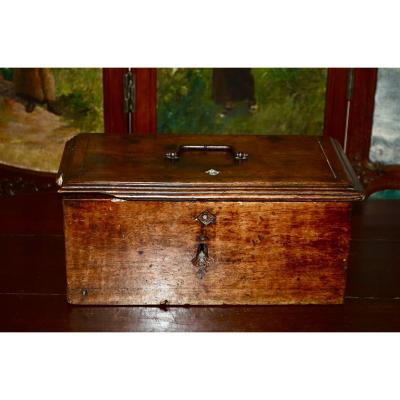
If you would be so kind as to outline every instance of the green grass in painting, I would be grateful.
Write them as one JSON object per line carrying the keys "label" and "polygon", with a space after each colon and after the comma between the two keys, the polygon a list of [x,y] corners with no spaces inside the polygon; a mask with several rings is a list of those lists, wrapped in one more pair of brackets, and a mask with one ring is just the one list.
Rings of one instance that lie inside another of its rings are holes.
{"label": "green grass in painting", "polygon": [[168,69],[157,69],[157,116],[158,132],[189,133],[206,133],[210,128],[215,130],[218,122],[216,116],[218,108],[211,99],[211,69]]}
{"label": "green grass in painting", "polygon": [[74,126],[78,128],[81,132],[100,132],[104,131],[103,118],[103,101],[102,78],[102,70],[99,68],[53,68],[56,83],[57,99],[57,105],[60,110],[62,115]]}
{"label": "green grass in painting", "polygon": [[255,82],[257,109],[254,113],[250,113],[245,105],[237,104],[233,112],[225,117],[220,117],[222,107],[214,103],[211,97],[212,89],[212,69],[191,69],[158,69],[158,106],[157,114],[158,132],[165,133],[206,133],[229,134],[233,133],[270,134],[292,134],[315,135],[322,134],[324,118],[326,79],[326,69],[302,69],[288,68],[270,69],[258,68],[252,69]]}
{"label": "green grass in painting", "polygon": [[[56,93],[57,97],[56,104],[56,108],[69,125],[76,127],[82,132],[104,132],[103,115],[103,97],[102,74],[102,69],[98,68],[52,68],[54,74],[56,85]],[[4,80],[12,81],[14,70],[13,68],[0,68],[0,74]],[[2,107],[2,103],[0,98],[0,110]]]}

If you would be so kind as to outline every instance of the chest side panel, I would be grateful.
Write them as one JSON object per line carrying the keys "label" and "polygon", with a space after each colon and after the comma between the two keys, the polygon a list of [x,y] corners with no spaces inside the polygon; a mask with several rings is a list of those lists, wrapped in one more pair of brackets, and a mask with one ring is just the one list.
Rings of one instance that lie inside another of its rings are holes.
{"label": "chest side panel", "polygon": [[[91,200],[65,199],[64,204],[68,291],[69,301],[76,304],[244,304],[342,303],[345,285],[345,273],[349,241],[349,203],[257,202],[179,202]],[[192,262],[198,252],[201,234],[206,236],[209,263],[202,279],[198,273],[198,266]],[[204,210],[216,216],[216,220],[202,231],[201,225],[196,219]]]}

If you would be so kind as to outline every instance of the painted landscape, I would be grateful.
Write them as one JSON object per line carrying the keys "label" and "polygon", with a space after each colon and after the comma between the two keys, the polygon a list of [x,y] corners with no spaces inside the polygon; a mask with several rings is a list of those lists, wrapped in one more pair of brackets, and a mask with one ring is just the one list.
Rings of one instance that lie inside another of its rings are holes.
{"label": "painted landscape", "polygon": [[33,170],[49,172],[57,172],[65,142],[79,132],[103,132],[103,116],[102,69],[62,68],[58,69],[40,68],[0,68],[0,163]]}
{"label": "painted landscape", "polygon": [[158,132],[163,133],[243,134],[288,134],[321,135],[323,131],[327,72],[327,69],[285,68],[211,69],[192,68],[188,69],[169,69],[158,69],[158,103],[157,118]]}

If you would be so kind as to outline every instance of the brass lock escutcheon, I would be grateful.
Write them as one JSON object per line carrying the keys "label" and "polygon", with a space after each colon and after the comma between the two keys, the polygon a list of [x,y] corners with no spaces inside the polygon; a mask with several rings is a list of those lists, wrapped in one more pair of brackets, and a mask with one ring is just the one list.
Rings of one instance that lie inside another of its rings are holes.
{"label": "brass lock escutcheon", "polygon": [[212,259],[209,255],[208,243],[208,238],[206,232],[206,228],[210,225],[215,223],[216,219],[215,215],[208,211],[204,211],[195,219],[200,223],[201,229],[200,235],[198,239],[198,244],[195,257],[192,260],[193,265],[197,267],[197,274],[201,280],[207,271],[207,268],[212,261]]}

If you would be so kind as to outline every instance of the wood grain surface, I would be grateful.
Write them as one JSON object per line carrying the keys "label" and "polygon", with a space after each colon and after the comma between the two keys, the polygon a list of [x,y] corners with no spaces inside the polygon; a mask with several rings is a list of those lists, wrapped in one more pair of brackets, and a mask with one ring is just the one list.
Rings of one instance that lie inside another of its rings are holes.
{"label": "wood grain surface", "polygon": [[[363,191],[337,142],[328,138],[297,136],[284,137],[280,136],[209,136],[169,135],[153,137],[122,137],[98,134],[80,134],[67,143],[60,169],[63,179],[60,193],[94,193],[108,194],[122,198],[140,198],[152,200],[162,199],[175,200],[187,199],[192,201],[209,199],[218,200],[236,200],[251,199],[255,200],[348,201],[363,199]],[[241,161],[235,160],[230,153],[208,151],[204,152],[196,151],[184,153],[179,160],[172,161],[164,157],[166,153],[175,151],[181,144],[194,145],[230,145],[238,152],[248,153],[248,159]],[[210,175],[206,172],[212,169],[219,171],[218,175]]]}
{"label": "wood grain surface", "polygon": [[[70,302],[76,304],[261,304],[339,303],[343,301],[349,241],[350,203],[208,202],[198,203],[96,200],[71,200],[64,200],[68,293]],[[197,250],[201,232],[199,223],[196,219],[204,210],[216,215],[216,222],[206,228],[210,264],[204,278],[200,279],[192,262]]]}
{"label": "wood grain surface", "polygon": [[125,135],[128,130],[128,115],[124,111],[124,88],[123,83],[124,75],[128,70],[128,68],[103,68],[103,101],[104,123],[104,130],[107,134],[120,135]]}

